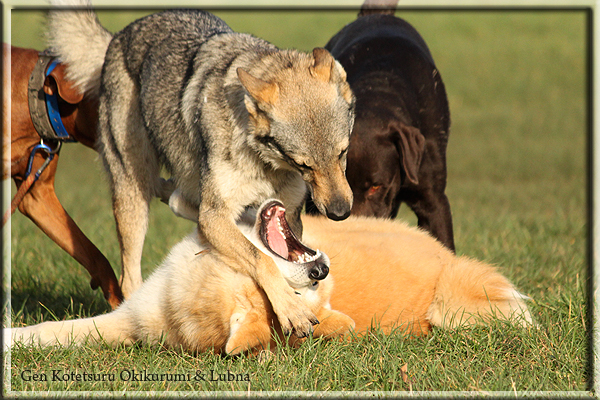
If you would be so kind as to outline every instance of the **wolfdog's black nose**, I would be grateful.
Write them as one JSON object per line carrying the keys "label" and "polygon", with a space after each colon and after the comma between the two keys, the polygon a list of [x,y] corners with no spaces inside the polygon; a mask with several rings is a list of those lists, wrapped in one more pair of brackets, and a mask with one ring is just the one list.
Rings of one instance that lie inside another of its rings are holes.
{"label": "wolfdog's black nose", "polygon": [[317,263],[314,267],[310,270],[309,275],[310,278],[316,280],[322,280],[326,278],[329,272],[329,267],[326,265]]}
{"label": "wolfdog's black nose", "polygon": [[346,219],[350,215],[352,204],[352,199],[347,199],[343,196],[338,194],[338,195],[332,197],[330,202],[325,203],[326,216],[330,219],[336,221],[340,221]]}
{"label": "wolfdog's black nose", "polygon": [[326,216],[330,219],[336,221],[340,221],[346,219],[350,214],[350,210],[343,212],[338,212],[330,211],[328,208]]}

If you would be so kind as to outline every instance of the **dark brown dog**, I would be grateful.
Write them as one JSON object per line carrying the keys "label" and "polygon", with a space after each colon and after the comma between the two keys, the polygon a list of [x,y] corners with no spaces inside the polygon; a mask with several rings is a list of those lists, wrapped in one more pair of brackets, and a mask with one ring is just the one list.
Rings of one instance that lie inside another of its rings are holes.
{"label": "dark brown dog", "polygon": [[357,20],[346,26],[330,40],[326,47],[346,70],[348,81],[356,97],[356,118],[348,154],[347,177],[354,195],[352,214],[395,218],[401,202],[408,204],[418,217],[418,225],[430,232],[445,245],[454,251],[453,229],[449,203],[445,194],[446,178],[446,151],[450,121],[448,104],[444,85],[426,43],[416,30],[405,21],[393,16],[394,8],[368,9],[364,6]]}
{"label": "dark brown dog", "polygon": [[[29,190],[19,205],[19,210],[32,221],[57,244],[86,268],[92,277],[91,284],[92,288],[101,287],[104,295],[112,308],[117,308],[123,297],[114,272],[108,260],[84,234],[64,209],[57,198],[54,189],[54,181],[59,157],[57,153],[36,182]],[[29,158],[32,148],[40,143],[40,137],[34,127],[30,114],[28,102],[28,82],[35,65],[38,61],[38,51],[10,46],[3,43],[3,57],[6,63],[9,59],[11,63],[11,75],[9,80],[4,67],[3,121],[4,135],[9,131],[7,114],[9,93],[11,105],[10,126],[10,154],[7,149],[8,138],[4,137],[3,146],[4,161],[3,180],[8,177],[8,161],[5,156],[11,154],[10,165],[10,173],[18,189],[24,181]],[[45,80],[43,90],[48,94],[59,92],[58,104],[62,121],[68,133],[81,143],[92,148],[96,139],[97,104],[83,95],[65,77],[65,67],[60,63]],[[36,172],[48,157],[47,153],[37,152],[33,160],[32,173]]]}

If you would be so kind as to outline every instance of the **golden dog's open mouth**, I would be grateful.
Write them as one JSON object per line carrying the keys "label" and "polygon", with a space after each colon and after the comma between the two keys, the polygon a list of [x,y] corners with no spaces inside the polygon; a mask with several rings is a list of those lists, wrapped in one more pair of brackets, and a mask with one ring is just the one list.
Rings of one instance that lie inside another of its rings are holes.
{"label": "golden dog's open mouth", "polygon": [[309,263],[318,259],[321,255],[320,251],[311,249],[302,244],[296,237],[290,228],[285,217],[285,208],[281,202],[273,201],[263,207],[260,217],[261,218],[260,235],[263,244],[274,254],[288,261],[300,264]]}

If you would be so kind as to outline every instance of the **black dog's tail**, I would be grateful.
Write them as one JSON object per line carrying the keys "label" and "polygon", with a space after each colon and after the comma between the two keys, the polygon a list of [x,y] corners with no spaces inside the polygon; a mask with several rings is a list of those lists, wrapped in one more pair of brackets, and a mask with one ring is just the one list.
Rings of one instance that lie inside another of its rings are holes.
{"label": "black dog's tail", "polygon": [[358,17],[374,14],[381,14],[394,15],[398,0],[365,0],[358,15]]}

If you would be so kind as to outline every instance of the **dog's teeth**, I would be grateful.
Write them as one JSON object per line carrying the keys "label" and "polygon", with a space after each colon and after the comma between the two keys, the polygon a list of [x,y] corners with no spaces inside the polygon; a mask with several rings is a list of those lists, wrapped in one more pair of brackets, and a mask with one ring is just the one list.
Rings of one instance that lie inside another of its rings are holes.
{"label": "dog's teeth", "polygon": [[279,217],[277,217],[277,223],[279,231],[285,241],[287,239],[283,229],[281,225],[281,221]]}
{"label": "dog's teeth", "polygon": [[320,254],[320,252],[317,248],[315,255],[311,256],[310,257],[307,253],[307,262],[311,262],[319,258]]}
{"label": "dog's teeth", "polygon": [[294,262],[299,264],[311,262],[319,258],[321,254],[319,250],[316,250],[316,254],[312,256],[308,253],[303,253],[298,255],[297,258]]}

